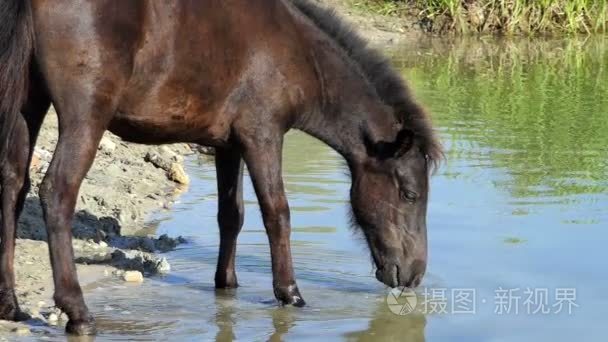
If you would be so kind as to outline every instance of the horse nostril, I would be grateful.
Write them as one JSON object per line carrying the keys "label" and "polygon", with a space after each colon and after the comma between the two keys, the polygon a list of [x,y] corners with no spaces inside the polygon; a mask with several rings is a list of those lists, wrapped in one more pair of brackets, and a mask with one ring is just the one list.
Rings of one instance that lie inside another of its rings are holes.
{"label": "horse nostril", "polygon": [[421,282],[423,277],[426,270],[426,263],[422,260],[414,260],[410,268],[410,274],[408,284],[409,287],[417,287]]}
{"label": "horse nostril", "polygon": [[414,275],[408,287],[414,288],[419,286],[421,282],[423,276],[422,273],[417,273],[419,274],[414,274]]}
{"label": "horse nostril", "polygon": [[376,270],[376,276],[377,280],[383,283],[388,286],[393,288],[397,287],[401,285],[400,278],[399,267],[395,265],[389,265]]}

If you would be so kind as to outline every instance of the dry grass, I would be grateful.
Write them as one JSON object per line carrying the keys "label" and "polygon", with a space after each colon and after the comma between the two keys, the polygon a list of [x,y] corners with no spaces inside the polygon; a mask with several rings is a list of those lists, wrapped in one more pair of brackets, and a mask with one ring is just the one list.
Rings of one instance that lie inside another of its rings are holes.
{"label": "dry grass", "polygon": [[463,34],[474,32],[491,32],[509,35],[520,34],[573,33],[583,33],[606,32],[608,21],[608,0],[353,0],[352,4],[357,7],[378,13],[389,15],[402,15],[414,11],[426,28],[436,32],[454,32]]}

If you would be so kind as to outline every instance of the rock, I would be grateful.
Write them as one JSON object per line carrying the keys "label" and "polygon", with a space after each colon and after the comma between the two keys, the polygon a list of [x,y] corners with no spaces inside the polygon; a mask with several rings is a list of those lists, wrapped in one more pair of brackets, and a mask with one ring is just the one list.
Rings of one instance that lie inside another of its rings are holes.
{"label": "rock", "polygon": [[171,166],[174,161],[170,159],[172,158],[170,157],[165,157],[159,153],[155,151],[149,151],[151,152],[147,152],[146,156],[144,158],[145,161],[150,163],[157,167],[166,171],[170,170]]}
{"label": "rock", "polygon": [[49,324],[54,325],[58,322],[59,318],[59,316],[55,313],[54,312],[50,314],[49,315],[47,319],[49,323]]}
{"label": "rock", "polygon": [[11,332],[19,336],[26,336],[30,334],[31,332],[29,328],[27,327],[17,327],[13,329],[12,328]]}
{"label": "rock", "polygon": [[187,144],[181,144],[180,146],[183,153],[186,154],[192,154],[193,152],[192,148]]}
{"label": "rock", "polygon": [[98,149],[103,152],[109,154],[115,151],[117,146],[111,139],[107,137],[103,137],[99,144]]}
{"label": "rock", "polygon": [[165,258],[160,258],[154,254],[133,250],[126,251],[118,249],[112,253],[112,265],[117,268],[128,270],[134,270],[142,273],[145,272],[151,274],[166,273],[171,268]]}
{"label": "rock", "polygon": [[157,263],[156,268],[158,273],[161,274],[167,274],[169,273],[171,269],[170,265],[167,260],[167,259],[163,257]]}
{"label": "rock", "polygon": [[199,145],[191,145],[191,146],[194,150],[195,151],[201,154],[208,155],[215,155],[215,149],[212,147],[203,146]]}
{"label": "rock", "polygon": [[155,243],[153,239],[148,237],[146,237],[141,239],[140,247],[141,249],[142,250],[146,252],[154,252],[156,249]]}
{"label": "rock", "polygon": [[36,318],[40,318],[40,311],[38,309],[32,308],[27,313],[31,316],[29,317]]}
{"label": "rock", "polygon": [[144,281],[143,275],[141,272],[137,271],[128,271],[123,274],[123,280],[127,282],[140,283]]}
{"label": "rock", "polygon": [[184,185],[188,185],[190,181],[188,176],[185,172],[181,164],[176,163],[172,163],[170,169],[168,172],[168,178],[173,181],[180,184]]}
{"label": "rock", "polygon": [[164,158],[174,162],[182,163],[183,161],[183,157],[167,146],[160,146],[158,149],[161,154]]}
{"label": "rock", "polygon": [[168,236],[169,235],[163,234],[155,241],[155,248],[160,251],[163,252],[167,252],[172,250],[176,248],[178,244],[183,243],[183,239],[181,236],[176,239],[173,239]]}

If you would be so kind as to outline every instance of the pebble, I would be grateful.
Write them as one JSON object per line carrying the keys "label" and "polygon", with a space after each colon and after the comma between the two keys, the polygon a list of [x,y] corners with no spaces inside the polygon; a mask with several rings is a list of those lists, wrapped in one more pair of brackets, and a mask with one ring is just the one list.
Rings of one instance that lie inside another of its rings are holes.
{"label": "pebble", "polygon": [[34,308],[27,310],[27,312],[31,317],[36,318],[40,316],[40,311],[37,309]]}
{"label": "pebble", "polygon": [[144,280],[143,274],[141,272],[137,271],[128,271],[123,274],[123,277],[124,281],[129,282],[138,283],[142,283]]}
{"label": "pebble", "polygon": [[188,185],[190,182],[189,178],[184,169],[182,165],[177,163],[172,163],[170,168],[168,172],[168,178],[173,181],[180,184],[184,185]]}
{"label": "pebble", "polygon": [[171,271],[171,267],[166,258],[163,257],[163,258],[159,260],[156,267],[159,274],[167,274]]}
{"label": "pebble", "polygon": [[53,325],[57,323],[59,319],[58,315],[55,313],[51,313],[48,317],[48,322]]}
{"label": "pebble", "polygon": [[108,153],[114,152],[117,146],[116,145],[116,144],[107,137],[104,137],[101,141],[98,148],[101,151]]}
{"label": "pebble", "polygon": [[16,334],[20,336],[25,336],[30,334],[31,332],[29,328],[25,327],[19,327],[12,329],[12,331],[11,332]]}

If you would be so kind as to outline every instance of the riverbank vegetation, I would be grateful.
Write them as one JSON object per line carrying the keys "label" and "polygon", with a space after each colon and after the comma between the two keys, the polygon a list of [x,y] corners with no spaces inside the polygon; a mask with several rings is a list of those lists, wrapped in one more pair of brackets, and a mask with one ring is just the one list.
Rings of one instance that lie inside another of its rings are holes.
{"label": "riverbank vegetation", "polygon": [[597,32],[606,33],[608,24],[608,0],[349,0],[352,6],[360,10],[371,12],[382,15],[408,17],[414,16],[418,18],[418,24],[424,30],[439,33],[454,33],[458,34],[481,33],[496,33],[508,35],[525,34],[523,35],[567,33],[571,34],[580,33],[588,34]]}

